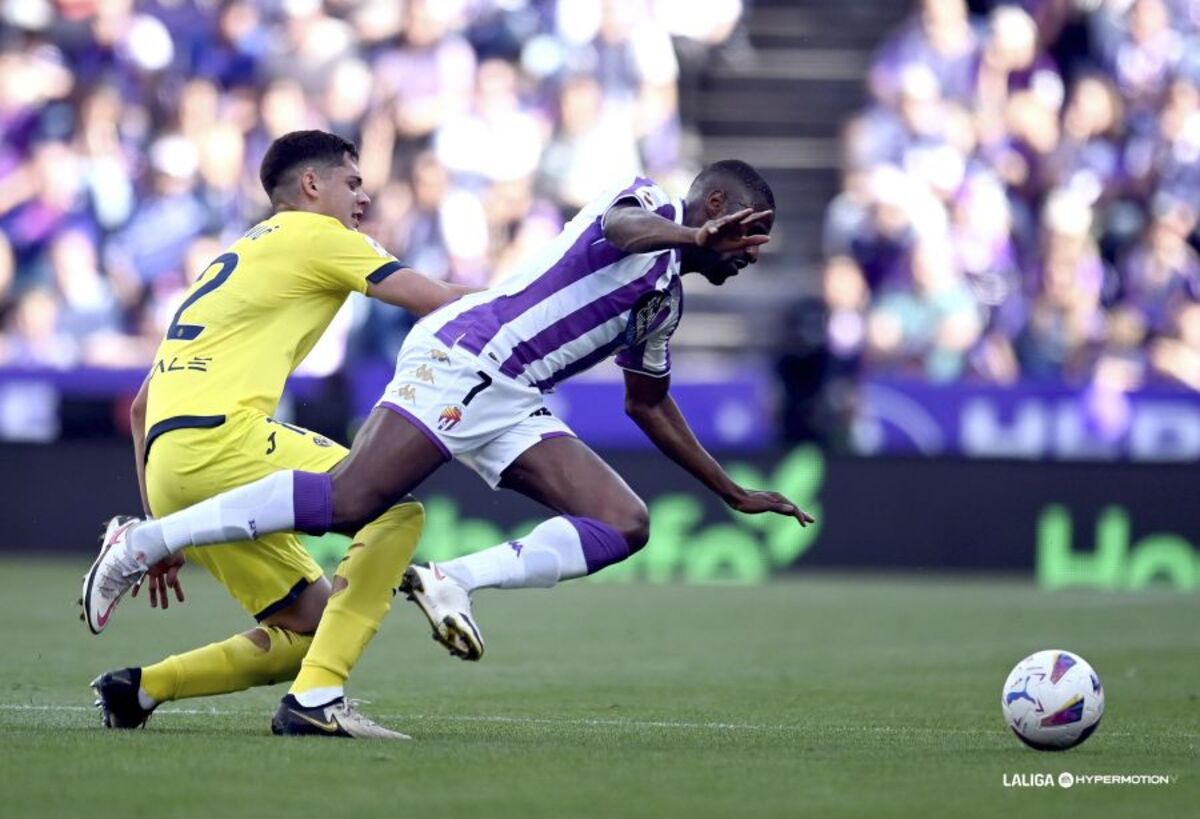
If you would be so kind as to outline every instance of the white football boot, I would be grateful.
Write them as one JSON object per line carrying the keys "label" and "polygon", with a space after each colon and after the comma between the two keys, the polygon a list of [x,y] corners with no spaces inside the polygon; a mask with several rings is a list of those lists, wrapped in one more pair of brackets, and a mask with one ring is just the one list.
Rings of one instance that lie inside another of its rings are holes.
{"label": "white football boot", "polygon": [[323,736],[365,739],[410,740],[411,736],[385,728],[357,711],[360,701],[341,698],[324,705],[310,708],[302,706],[290,693],[283,698],[271,721],[271,732],[280,736]]}
{"label": "white football boot", "polygon": [[470,597],[466,590],[432,563],[425,566],[412,564],[406,571],[398,589],[420,608],[432,627],[434,639],[448,649],[451,654],[464,660],[477,661],[484,654],[484,641],[473,619]]}
{"label": "white football boot", "polygon": [[128,516],[117,516],[110,520],[101,539],[100,553],[83,579],[82,593],[80,601],[83,611],[81,615],[92,634],[99,634],[106,627],[118,602],[148,571],[128,550],[126,545],[130,532],[142,520]]}

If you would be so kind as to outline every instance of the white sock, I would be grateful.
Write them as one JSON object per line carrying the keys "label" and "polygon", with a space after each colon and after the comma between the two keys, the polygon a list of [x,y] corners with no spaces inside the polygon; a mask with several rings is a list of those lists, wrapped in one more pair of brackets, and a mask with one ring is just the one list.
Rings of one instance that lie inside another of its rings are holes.
{"label": "white sock", "polygon": [[312,708],[326,705],[344,696],[344,690],[341,686],[315,688],[301,693],[291,694],[304,708]]}
{"label": "white sock", "polygon": [[588,569],[578,531],[565,517],[554,517],[540,524],[527,536],[482,550],[438,565],[442,571],[470,591],[481,588],[495,587],[508,589],[515,588],[550,587],[561,581],[587,575]]}
{"label": "white sock", "polygon": [[254,539],[262,535],[294,530],[293,491],[293,471],[281,471],[236,489],[225,492],[164,517],[146,521],[133,528],[128,543],[128,549],[147,568],[184,548]]}
{"label": "white sock", "polygon": [[156,700],[151,697],[139,686],[137,697],[138,697],[139,706],[144,709],[149,710],[153,708],[158,704]]}

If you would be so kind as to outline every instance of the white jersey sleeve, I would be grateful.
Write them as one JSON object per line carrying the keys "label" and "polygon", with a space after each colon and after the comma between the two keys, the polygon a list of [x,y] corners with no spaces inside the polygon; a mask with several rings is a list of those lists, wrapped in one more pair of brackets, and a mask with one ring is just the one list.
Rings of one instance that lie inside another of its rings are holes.
{"label": "white jersey sleeve", "polygon": [[614,208],[635,205],[649,211],[654,212],[675,222],[678,202],[673,200],[668,193],[650,179],[638,176],[631,183],[614,195],[603,211],[601,222],[602,226]]}

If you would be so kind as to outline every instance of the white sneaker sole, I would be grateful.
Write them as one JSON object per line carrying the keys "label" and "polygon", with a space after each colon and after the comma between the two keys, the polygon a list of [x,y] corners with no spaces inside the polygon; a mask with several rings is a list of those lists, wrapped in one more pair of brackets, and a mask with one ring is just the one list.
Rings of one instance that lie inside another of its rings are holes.
{"label": "white sneaker sole", "polygon": [[[115,543],[118,536],[138,519],[131,516],[119,516],[107,522],[101,538],[101,546],[99,554],[84,577],[80,602],[82,609],[79,619],[84,620],[92,634],[99,635],[107,625],[117,604],[124,595],[124,592],[114,600],[106,612],[93,617],[92,594],[98,567],[103,558]],[[113,529],[113,522],[117,524]]]}
{"label": "white sneaker sole", "polygon": [[433,639],[444,646],[451,654],[465,661],[478,661],[482,656],[485,649],[479,630],[468,615],[446,615],[439,621],[433,611],[435,607],[427,595],[419,572],[410,566],[406,571],[399,587],[400,591],[404,592],[408,600],[416,604],[428,621],[433,631]]}

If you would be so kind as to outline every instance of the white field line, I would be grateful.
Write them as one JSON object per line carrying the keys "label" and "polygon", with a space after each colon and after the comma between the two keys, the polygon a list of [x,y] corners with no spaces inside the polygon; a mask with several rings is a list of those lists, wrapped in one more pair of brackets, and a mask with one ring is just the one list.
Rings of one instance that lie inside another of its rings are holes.
{"label": "white field line", "polygon": [[[414,721],[461,723],[497,723],[523,725],[640,729],[646,728],[713,731],[781,732],[800,734],[844,733],[889,734],[977,735],[994,733],[986,729],[975,730],[948,728],[876,726],[760,724],[752,723],[701,722],[583,718],[547,718],[492,715],[380,714],[374,718],[397,722]],[[0,711],[35,712],[95,712],[94,706],[55,704],[0,703]],[[170,714],[216,716],[261,717],[262,711],[165,707],[157,710],[156,714]],[[1186,738],[1200,738],[1200,734],[1183,731],[1172,731],[1170,736]],[[1103,731],[1106,736],[1130,737],[1137,736],[1134,732]]]}

